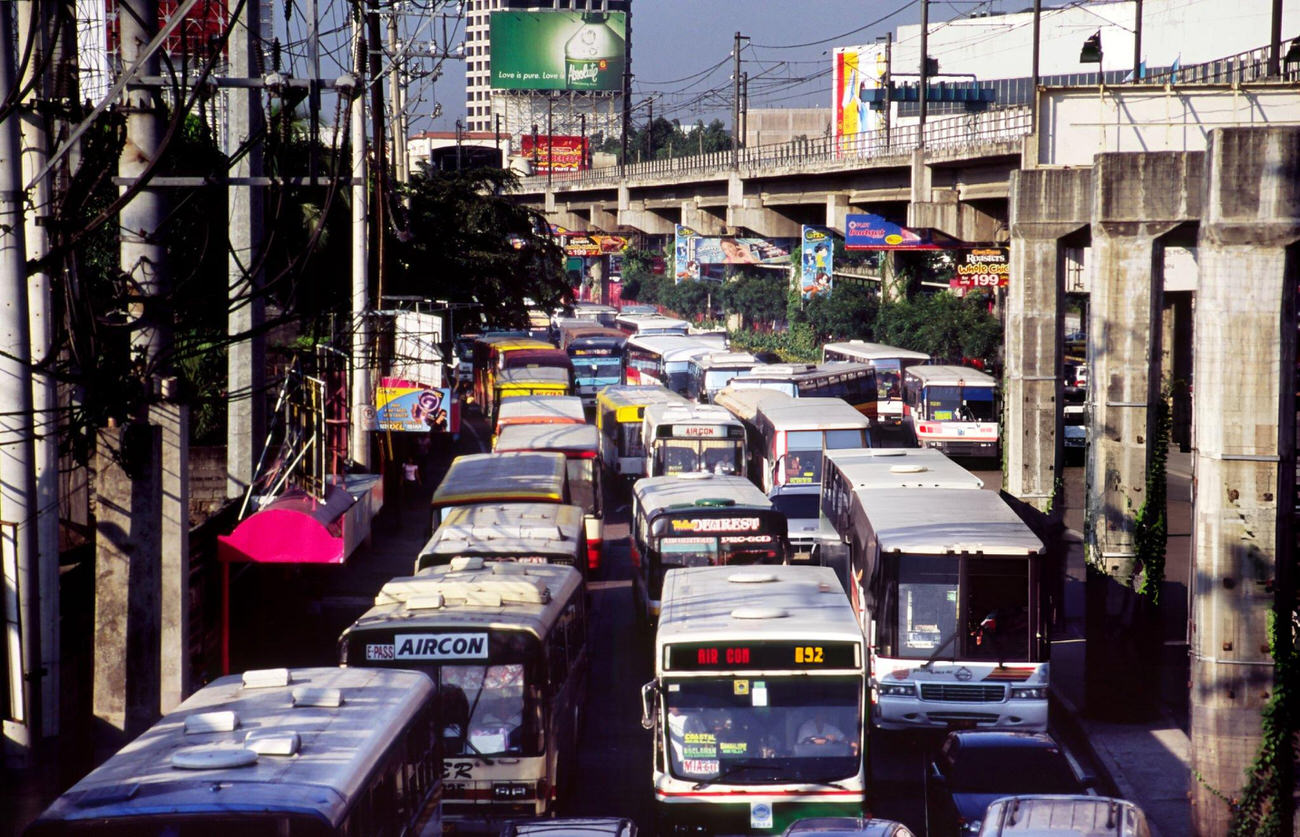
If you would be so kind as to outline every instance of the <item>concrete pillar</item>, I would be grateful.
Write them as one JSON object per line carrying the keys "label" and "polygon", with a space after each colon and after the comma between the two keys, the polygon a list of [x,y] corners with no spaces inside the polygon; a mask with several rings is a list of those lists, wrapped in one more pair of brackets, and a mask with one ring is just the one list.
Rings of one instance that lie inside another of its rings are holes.
{"label": "concrete pillar", "polygon": [[588,214],[591,228],[609,231],[616,229],[618,225],[618,219],[616,210],[603,203],[591,203]]}
{"label": "concrete pillar", "polygon": [[725,218],[699,205],[693,200],[682,201],[681,208],[681,224],[694,230],[702,235],[715,236],[725,235],[726,230]]}
{"label": "concrete pillar", "polygon": [[159,544],[161,565],[159,594],[160,610],[160,689],[158,707],[160,713],[170,712],[191,693],[191,680],[189,598],[190,594],[189,491],[190,481],[189,406],[163,402],[152,407],[150,413],[151,422],[158,426],[161,435],[160,538]]}
{"label": "concrete pillar", "polygon": [[911,154],[910,203],[929,203],[932,199],[932,187],[933,183],[932,172],[925,159],[926,153],[922,147],[913,150]]}
{"label": "concrete pillar", "polygon": [[1300,267],[1300,129],[1219,129],[1210,133],[1205,171],[1204,214],[1198,241],[1200,272],[1194,324],[1194,561],[1191,646],[1191,765],[1202,781],[1192,782],[1193,830],[1202,835],[1227,834],[1230,812],[1221,795],[1236,799],[1261,742],[1261,710],[1273,692],[1275,669],[1267,649],[1269,609],[1288,611],[1295,597],[1294,548],[1295,407],[1293,393],[1296,343],[1295,296]]}
{"label": "concrete pillar", "polygon": [[1092,171],[1085,169],[1037,169],[1011,173],[1010,200],[1010,275],[1006,298],[1003,438],[1006,488],[1010,494],[1046,512],[1053,502],[1063,451],[1060,429],[1061,309],[1064,281],[1062,240],[1085,229],[1091,216]]}
{"label": "concrete pillar", "polygon": [[160,428],[145,422],[100,430],[95,458],[96,547],[93,682],[93,711],[97,722],[96,752],[105,756],[145,730],[158,716],[160,672],[160,610],[162,452]]}
{"label": "concrete pillar", "polygon": [[1134,520],[1146,501],[1145,489],[1151,438],[1158,414],[1151,407],[1161,395],[1160,339],[1163,278],[1161,236],[1199,215],[1202,153],[1110,153],[1097,155],[1094,170],[1092,239],[1096,270],[1091,296],[1088,335],[1090,437],[1087,498],[1090,560],[1125,586],[1134,570]]}
{"label": "concrete pillar", "polygon": [[852,208],[849,203],[849,195],[837,193],[827,193],[826,200],[826,212],[825,225],[842,237],[846,231],[847,222],[846,218]]}

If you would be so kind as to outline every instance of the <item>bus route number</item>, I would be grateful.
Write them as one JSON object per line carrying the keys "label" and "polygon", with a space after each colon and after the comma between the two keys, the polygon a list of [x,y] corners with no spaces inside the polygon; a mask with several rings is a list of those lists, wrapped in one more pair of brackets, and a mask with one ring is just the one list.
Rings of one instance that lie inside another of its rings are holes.
{"label": "bus route number", "polygon": [[795,664],[819,664],[823,663],[823,648],[820,646],[795,646]]}

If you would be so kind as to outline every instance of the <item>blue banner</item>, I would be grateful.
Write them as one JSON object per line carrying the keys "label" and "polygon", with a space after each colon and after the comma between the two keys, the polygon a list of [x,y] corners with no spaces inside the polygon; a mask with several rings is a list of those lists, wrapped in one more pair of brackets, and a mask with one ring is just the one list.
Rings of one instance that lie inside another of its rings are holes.
{"label": "blue banner", "polygon": [[846,218],[845,231],[845,247],[850,250],[857,249],[889,250],[904,249],[935,249],[927,233],[915,231],[886,220],[880,216],[872,214],[848,214]]}
{"label": "blue banner", "polygon": [[807,300],[814,296],[829,295],[833,287],[833,254],[834,250],[832,234],[826,227],[805,226],[802,227],[801,278],[801,292],[803,300]]}

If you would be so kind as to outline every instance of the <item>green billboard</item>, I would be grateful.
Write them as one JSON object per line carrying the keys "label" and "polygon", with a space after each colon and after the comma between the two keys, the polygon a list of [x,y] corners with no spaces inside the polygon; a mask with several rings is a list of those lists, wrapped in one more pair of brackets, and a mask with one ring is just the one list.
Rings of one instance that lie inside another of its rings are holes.
{"label": "green billboard", "polygon": [[626,12],[541,11],[537,12],[493,11],[490,18],[491,87],[495,89],[532,90],[622,91],[626,61]]}

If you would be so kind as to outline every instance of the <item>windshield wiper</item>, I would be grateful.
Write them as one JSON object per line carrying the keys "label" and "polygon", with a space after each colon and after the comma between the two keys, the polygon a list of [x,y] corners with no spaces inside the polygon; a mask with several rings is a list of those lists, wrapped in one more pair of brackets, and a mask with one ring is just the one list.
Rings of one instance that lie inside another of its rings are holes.
{"label": "windshield wiper", "polygon": [[825,786],[835,788],[841,790],[848,790],[845,786],[836,781],[826,778],[810,778],[796,777],[797,781],[807,784],[812,784]]}
{"label": "windshield wiper", "polygon": [[919,668],[926,669],[932,666],[944,649],[956,639],[960,631],[960,628],[954,628],[947,638],[941,643],[929,657]]}
{"label": "windshield wiper", "polygon": [[693,786],[692,790],[699,790],[710,785],[716,784],[742,770],[766,766],[770,766],[770,760],[758,759],[746,759],[734,762],[715,777],[699,781]]}

